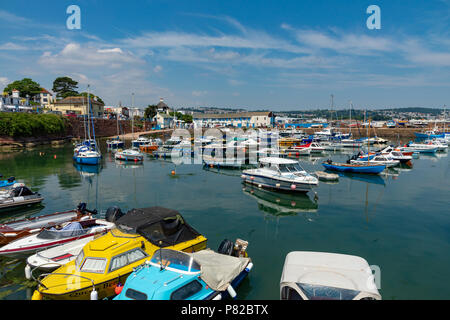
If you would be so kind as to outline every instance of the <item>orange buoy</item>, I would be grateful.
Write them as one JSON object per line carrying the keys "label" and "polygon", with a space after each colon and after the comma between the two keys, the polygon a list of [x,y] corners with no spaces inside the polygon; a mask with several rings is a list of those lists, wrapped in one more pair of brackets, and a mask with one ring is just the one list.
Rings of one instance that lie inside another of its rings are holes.
{"label": "orange buoy", "polygon": [[171,173],[173,175],[175,175],[175,170],[172,170]]}
{"label": "orange buoy", "polygon": [[120,294],[123,288],[123,284],[122,286],[120,283],[116,285],[115,290],[116,295]]}
{"label": "orange buoy", "polygon": [[54,155],[54,159],[58,158],[56,157],[58,156]]}

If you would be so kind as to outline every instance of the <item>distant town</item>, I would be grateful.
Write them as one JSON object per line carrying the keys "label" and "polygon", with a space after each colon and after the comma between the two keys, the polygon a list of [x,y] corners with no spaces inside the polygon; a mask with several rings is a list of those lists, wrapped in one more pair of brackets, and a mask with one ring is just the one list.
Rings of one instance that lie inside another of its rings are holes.
{"label": "distant town", "polygon": [[129,119],[133,116],[155,123],[155,128],[160,129],[176,127],[210,127],[219,126],[246,127],[287,127],[291,124],[301,123],[305,127],[320,127],[325,124],[335,121],[346,122],[349,126],[358,125],[367,125],[368,119],[372,121],[371,125],[377,127],[397,127],[401,126],[418,127],[446,122],[446,108],[397,108],[370,110],[355,109],[351,108],[345,109],[332,108],[312,110],[299,110],[277,111],[267,109],[254,111],[249,111],[244,108],[193,107],[170,107],[163,98],[145,106],[124,106],[120,103],[116,106],[106,106],[102,99],[91,92],[78,92],[78,82],[68,77],[60,77],[54,80],[52,91],[42,87],[36,82],[28,78],[15,81],[4,88],[0,101],[0,111],[7,112],[51,113],[69,117],[85,117],[89,112],[93,118],[120,119]]}

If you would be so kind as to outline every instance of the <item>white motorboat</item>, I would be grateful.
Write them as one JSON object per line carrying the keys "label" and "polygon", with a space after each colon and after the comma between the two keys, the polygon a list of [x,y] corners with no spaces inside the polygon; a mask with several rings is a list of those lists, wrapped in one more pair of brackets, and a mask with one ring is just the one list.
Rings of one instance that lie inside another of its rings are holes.
{"label": "white motorboat", "polygon": [[400,160],[395,160],[385,155],[379,154],[380,155],[371,156],[370,160],[367,159],[367,155],[365,155],[355,160],[351,160],[350,163],[355,164],[367,164],[384,165],[387,167],[392,167],[396,166],[400,164]]}
{"label": "white motorboat", "polygon": [[372,270],[366,260],[360,257],[351,255],[331,253],[300,251],[294,251],[287,254],[284,264],[280,282],[280,300],[381,300]]}
{"label": "white motorboat", "polygon": [[38,252],[32,255],[27,258],[26,274],[28,273],[27,270],[38,269],[49,272],[75,259],[82,249],[87,243],[91,241],[95,238],[100,236],[102,234],[98,234],[94,235],[91,235],[85,238],[80,239],[72,241],[62,245],[55,246]]}
{"label": "white motorboat", "polygon": [[327,151],[336,151],[341,150],[343,149],[343,145],[340,143],[338,142],[324,141],[320,143],[324,150]]}
{"label": "white motorboat", "polygon": [[42,202],[44,198],[38,193],[32,191],[22,183],[16,183],[12,185],[11,189],[4,190],[0,191],[0,209],[9,209],[38,203]]}
{"label": "white motorboat", "polygon": [[364,141],[360,141],[352,139],[342,139],[341,141],[341,145],[344,147],[358,148],[362,146],[364,143]]}
{"label": "white motorboat", "polygon": [[389,146],[384,149],[380,151],[381,154],[389,157],[395,160],[401,161],[399,162],[401,163],[407,163],[407,162],[412,160],[412,156],[403,154],[402,152],[395,148],[391,146]]}
{"label": "white motorboat", "polygon": [[318,179],[304,170],[297,161],[282,158],[268,157],[259,159],[259,168],[244,170],[241,175],[243,182],[255,185],[259,187],[298,192],[309,192],[313,187],[318,185]]}
{"label": "white motorboat", "polygon": [[434,145],[425,144],[409,143],[404,146],[399,148],[401,152],[408,152],[427,153],[436,153],[438,149],[438,147]]}
{"label": "white motorboat", "polygon": [[424,140],[425,144],[432,145],[436,146],[438,148],[437,151],[446,151],[447,148],[448,150],[448,145],[444,138],[434,138],[436,139],[428,140]]}
{"label": "white motorboat", "polygon": [[38,233],[13,241],[6,245],[0,248],[0,256],[4,256],[16,258],[21,258],[28,255],[34,254],[35,252],[76,240],[89,237],[93,235],[105,233],[115,226],[115,223],[100,219],[84,219],[84,220],[72,222],[67,222],[58,229],[59,226],[48,229],[45,229]]}
{"label": "white motorboat", "polygon": [[133,161],[137,162],[139,161],[143,161],[144,156],[142,153],[135,149],[124,149],[126,150],[119,151],[115,153],[115,159],[118,160],[129,161]]}

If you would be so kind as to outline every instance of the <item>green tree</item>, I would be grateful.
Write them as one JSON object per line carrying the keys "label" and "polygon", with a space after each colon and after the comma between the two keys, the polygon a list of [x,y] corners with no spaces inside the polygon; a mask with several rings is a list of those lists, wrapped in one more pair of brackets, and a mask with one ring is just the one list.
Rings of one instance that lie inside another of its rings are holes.
{"label": "green tree", "polygon": [[157,113],[157,105],[149,105],[145,110],[144,115],[146,119],[153,118]]}
{"label": "green tree", "polygon": [[77,91],[76,91],[78,83],[78,82],[74,80],[69,77],[59,77],[54,80],[52,91],[56,93],[56,97],[59,98],[65,98],[69,96],[77,96],[79,95]]}
{"label": "green tree", "polygon": [[[103,100],[99,97],[91,93],[90,92],[89,97],[93,100],[95,100],[96,97],[97,101],[103,104],[105,104]],[[77,95],[79,96],[87,97],[87,92],[83,92],[79,94]]]}
{"label": "green tree", "polygon": [[7,85],[3,91],[12,94],[12,90],[16,89],[20,91],[19,95],[24,98],[28,95],[31,97],[41,92],[41,88],[40,84],[36,82],[29,78],[23,78],[25,79],[15,81]]}

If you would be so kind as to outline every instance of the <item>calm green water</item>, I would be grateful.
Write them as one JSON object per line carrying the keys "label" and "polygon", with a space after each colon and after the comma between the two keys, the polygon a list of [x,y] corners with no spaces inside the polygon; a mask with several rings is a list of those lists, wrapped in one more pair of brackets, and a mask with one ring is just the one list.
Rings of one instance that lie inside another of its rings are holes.
{"label": "calm green water", "polygon": [[[206,170],[200,165],[174,165],[171,161],[154,160],[148,155],[142,165],[125,165],[116,163],[111,154],[103,150],[104,159],[98,171],[76,167],[72,161],[73,146],[69,144],[58,148],[47,146],[21,152],[0,153],[0,171],[5,177],[14,175],[45,197],[42,206],[27,210],[0,214],[2,221],[29,215],[40,215],[74,208],[80,202],[86,202],[91,209],[106,210],[109,206],[118,205],[124,211],[135,207],[162,206],[179,210],[191,225],[208,238],[209,247],[216,249],[224,237],[233,240],[239,237],[250,242],[248,251],[256,267],[238,290],[238,299],[279,299],[279,282],[286,253],[296,250],[325,251],[362,256],[371,264],[381,267],[381,294],[384,299],[449,299],[450,290],[447,272],[450,268],[449,156],[445,152],[434,156],[422,156],[414,161],[413,169],[402,168],[391,171],[378,177],[342,176],[337,184],[320,183],[317,189],[318,201],[314,202],[314,194],[310,192],[306,197],[262,191],[242,185],[239,170]],[[0,299],[29,299],[35,285],[24,278],[24,261],[0,258]],[[346,160],[348,155],[340,153],[329,153],[320,158],[301,157],[301,165],[309,171],[323,170],[320,164],[324,159]],[[175,168],[176,176],[170,175]]]}

